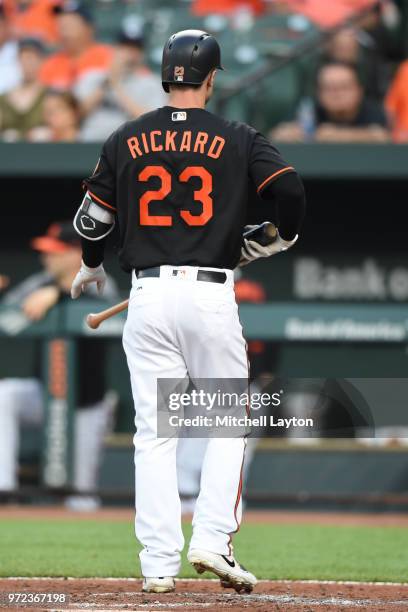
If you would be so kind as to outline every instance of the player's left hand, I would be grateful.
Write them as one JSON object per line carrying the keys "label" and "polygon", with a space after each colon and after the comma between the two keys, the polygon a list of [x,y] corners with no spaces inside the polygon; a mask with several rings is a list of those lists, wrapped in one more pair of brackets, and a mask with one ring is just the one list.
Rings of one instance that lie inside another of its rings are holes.
{"label": "player's left hand", "polygon": [[98,293],[102,295],[106,282],[106,274],[102,263],[96,268],[87,267],[82,261],[81,267],[72,284],[71,291],[72,300],[78,298],[85,289],[88,284],[95,282],[97,286]]}
{"label": "player's left hand", "polygon": [[[290,241],[285,240],[279,235],[279,231],[277,231],[277,237],[271,244],[264,246],[260,245],[258,242],[244,238],[244,242],[241,251],[241,257],[238,266],[242,267],[260,258],[270,257],[279,253],[285,251],[295,244],[298,238],[298,234]],[[247,225],[246,229],[251,229],[251,227]]]}

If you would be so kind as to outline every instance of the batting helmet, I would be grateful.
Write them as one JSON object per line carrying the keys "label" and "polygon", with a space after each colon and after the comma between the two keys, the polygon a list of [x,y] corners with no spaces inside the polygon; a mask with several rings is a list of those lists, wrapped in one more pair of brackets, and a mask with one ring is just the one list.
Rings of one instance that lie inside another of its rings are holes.
{"label": "batting helmet", "polygon": [[171,36],[166,43],[163,50],[162,67],[162,84],[165,91],[168,92],[170,84],[200,85],[204,80],[212,69],[218,69],[223,70],[221,63],[221,54],[219,44],[212,35],[200,30],[183,30]]}

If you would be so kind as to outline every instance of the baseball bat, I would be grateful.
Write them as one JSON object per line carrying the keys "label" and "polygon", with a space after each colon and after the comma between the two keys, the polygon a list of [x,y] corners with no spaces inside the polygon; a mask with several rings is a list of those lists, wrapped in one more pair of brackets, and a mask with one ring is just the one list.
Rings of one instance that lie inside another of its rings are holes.
{"label": "baseball bat", "polygon": [[91,313],[87,315],[86,322],[88,326],[92,329],[97,329],[103,321],[127,309],[129,303],[129,299],[128,299],[98,313]]}
{"label": "baseball bat", "polygon": [[262,246],[266,246],[272,244],[277,238],[278,234],[276,226],[271,222],[267,221],[243,233],[243,237],[256,242]]}
{"label": "baseball bat", "polygon": [[[270,222],[265,222],[243,233],[243,236],[248,239],[254,240],[263,246],[270,244],[277,238],[277,230],[274,224]],[[98,313],[91,313],[87,315],[86,322],[91,329],[97,329],[103,321],[127,309],[130,300],[128,299]]]}

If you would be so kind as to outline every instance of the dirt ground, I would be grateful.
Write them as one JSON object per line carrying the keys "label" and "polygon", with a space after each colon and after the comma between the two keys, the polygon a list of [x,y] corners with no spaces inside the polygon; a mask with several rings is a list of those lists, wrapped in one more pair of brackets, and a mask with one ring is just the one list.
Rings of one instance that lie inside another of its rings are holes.
{"label": "dirt ground", "polygon": [[[377,612],[408,610],[408,585],[401,585],[366,583],[344,583],[288,581],[260,581],[253,593],[249,595],[239,595],[232,591],[221,589],[217,581],[209,580],[178,580],[176,594],[141,594],[141,581],[129,579],[118,580],[102,579],[2,579],[0,583],[0,608],[11,610],[29,609],[34,610],[123,610],[129,611],[155,610],[168,611],[176,609],[216,611],[225,610],[241,610],[254,609],[258,611],[306,611],[311,612],[317,610],[331,611],[370,610]],[[12,606],[7,603],[7,592],[17,592],[37,593],[66,593],[70,601],[63,605],[59,604],[46,606]]]}
{"label": "dirt ground", "polygon": [[[293,611],[313,612],[317,610],[334,611],[369,610],[377,612],[408,611],[408,584],[335,582],[325,581],[260,581],[251,595],[238,595],[234,591],[222,589],[217,580],[177,580],[176,593],[159,595],[141,593],[141,581],[136,579],[97,579],[11,578],[0,580],[0,608],[13,611],[25,609],[36,610],[90,610],[163,611],[178,610],[218,612],[222,610]],[[394,526],[408,527],[408,515],[394,513],[382,514],[291,512],[246,512],[245,522],[341,525]],[[77,519],[87,519],[128,521],[133,519],[133,512],[127,509],[104,509],[95,513],[74,514],[62,508],[38,508],[15,506],[0,507],[0,518]],[[7,594],[11,592],[28,593],[65,593],[70,599],[64,604],[52,604],[10,605]]]}

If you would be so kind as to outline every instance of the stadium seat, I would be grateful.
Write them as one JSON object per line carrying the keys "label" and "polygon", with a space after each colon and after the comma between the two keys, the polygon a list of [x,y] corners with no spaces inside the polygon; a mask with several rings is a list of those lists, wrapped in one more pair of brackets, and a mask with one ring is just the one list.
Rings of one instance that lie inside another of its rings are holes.
{"label": "stadium seat", "polygon": [[311,22],[301,15],[285,14],[270,14],[255,21],[251,33],[252,40],[262,54],[274,57],[285,57],[295,46],[316,35],[317,31]]}
{"label": "stadium seat", "polygon": [[171,9],[169,8],[164,8],[146,12],[146,18],[148,35],[147,36],[148,56],[149,60],[153,67],[160,67],[163,45],[172,33],[185,29],[203,29],[203,20],[192,15],[184,8]]}
{"label": "stadium seat", "polygon": [[122,3],[118,2],[100,2],[94,0],[92,3],[92,8],[98,40],[109,43],[114,41],[120,28],[124,14],[124,7]]}
{"label": "stadium seat", "polygon": [[226,30],[217,35],[223,51],[223,63],[228,70],[217,80],[222,89],[236,83],[242,85],[243,93],[235,96],[224,105],[223,115],[251,122],[259,129],[266,131],[279,122],[292,118],[300,98],[308,92],[315,63],[312,54],[301,58],[291,65],[279,70],[246,91],[245,86],[246,77],[270,62],[277,61],[292,52],[297,45],[316,35],[317,30],[308,20],[300,16],[281,14],[272,14],[261,18],[253,22],[252,27],[245,30]]}
{"label": "stadium seat", "polygon": [[282,121],[290,120],[293,116],[302,94],[302,74],[299,65],[290,65],[280,70],[266,78],[253,90],[251,100],[250,123],[252,123],[260,130],[266,133],[274,126]]}

